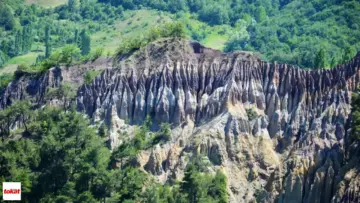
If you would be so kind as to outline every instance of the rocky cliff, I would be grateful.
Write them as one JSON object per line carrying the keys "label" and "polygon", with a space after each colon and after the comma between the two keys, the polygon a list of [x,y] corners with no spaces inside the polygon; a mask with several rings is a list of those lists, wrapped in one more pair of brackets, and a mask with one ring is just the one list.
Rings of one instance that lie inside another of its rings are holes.
{"label": "rocky cliff", "polygon": [[[251,52],[238,52],[225,54],[182,39],[171,38],[158,41],[128,56],[120,56],[111,62],[105,59],[79,68],[53,68],[44,75],[36,78],[23,77],[11,83],[0,97],[0,108],[7,106],[14,100],[21,99],[26,95],[38,104],[45,104],[43,96],[47,88],[56,87],[63,81],[69,82],[78,87],[76,102],[78,110],[85,113],[95,122],[105,122],[110,128],[110,142],[112,147],[116,147],[122,141],[121,132],[131,130],[132,126],[141,124],[149,114],[154,124],[154,128],[161,123],[171,123],[173,131],[171,140],[167,143],[142,152],[138,157],[139,166],[153,175],[162,183],[172,178],[182,179],[184,169],[190,157],[199,154],[204,155],[212,165],[208,170],[215,171],[223,168],[228,178],[228,189],[231,202],[320,202],[360,202],[360,165],[359,161],[360,149],[357,142],[349,143],[349,125],[351,109],[350,103],[352,93],[359,85],[360,53],[349,63],[328,70],[308,71],[290,65],[264,62]],[[91,67],[105,70],[89,84],[83,84],[82,74]]]}

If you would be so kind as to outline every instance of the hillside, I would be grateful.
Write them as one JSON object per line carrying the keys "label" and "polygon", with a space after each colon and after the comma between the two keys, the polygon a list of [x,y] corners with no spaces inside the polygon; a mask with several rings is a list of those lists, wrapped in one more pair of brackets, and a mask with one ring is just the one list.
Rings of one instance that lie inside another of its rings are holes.
{"label": "hillside", "polygon": [[360,174],[360,38],[360,2],[354,0],[157,0],[0,0],[0,182],[21,182],[22,201],[30,203],[103,203],[190,203],[346,203],[359,202]]}
{"label": "hillside", "polygon": [[[329,68],[352,58],[359,49],[359,41],[360,35],[358,27],[360,4],[356,1],[316,1],[303,4],[301,0],[285,1],[246,1],[248,0],[210,2],[206,4],[196,1],[188,1],[170,2],[157,4],[146,1],[140,2],[130,0],[126,2],[118,1],[85,1],[81,3],[77,0],[63,1],[57,0],[43,1],[39,0],[33,1],[28,0],[6,1],[0,4],[6,9],[0,12],[5,17],[3,23],[0,18],[1,27],[5,28],[1,38],[0,66],[5,66],[6,70],[0,72],[13,72],[15,66],[22,63],[31,64],[45,55],[45,25],[49,25],[51,49],[55,50],[73,42],[74,36],[85,28],[94,40],[91,45],[92,49],[99,47],[109,48],[110,54],[116,49],[117,44],[113,44],[111,39],[115,38],[119,44],[125,36],[132,36],[162,23],[152,19],[160,19],[184,22],[189,37],[206,45],[213,48],[226,51],[241,50],[254,51],[262,54],[264,59],[297,65],[308,68],[316,67],[315,57],[320,51],[324,52],[324,62],[321,68]],[[24,48],[15,47],[18,31],[28,44]],[[7,12],[6,5],[12,7],[12,12]],[[135,22],[130,21],[133,15],[137,18]],[[167,5],[176,4],[171,10]],[[27,29],[32,32],[24,33],[23,29]],[[145,11],[145,7],[149,12]]]}
{"label": "hillside", "polygon": [[[106,141],[103,146],[89,144],[97,140],[93,131],[85,131],[79,138],[90,136],[89,143],[84,145],[95,153],[90,160],[102,167],[111,164],[111,168],[103,172],[121,183],[120,187],[105,179],[99,174],[94,175],[100,182],[90,184],[86,198],[123,201],[128,200],[152,202],[153,195],[158,195],[158,201],[172,202],[166,198],[187,202],[192,201],[192,195],[212,201],[231,202],[354,202],[359,198],[356,192],[359,185],[358,160],[359,147],[349,134],[351,97],[359,83],[360,54],[348,63],[331,70],[309,71],[283,64],[270,64],[247,52],[238,52],[226,54],[180,38],[168,38],[157,40],[127,56],[113,59],[100,58],[92,63],[67,67],[52,68],[39,77],[25,75],[12,82],[5,90],[0,98],[0,109],[12,103],[17,106],[16,100],[25,98],[35,106],[54,105],[68,109],[69,113],[62,112],[60,118],[51,108],[37,111],[32,117],[24,116],[28,130],[21,128],[30,139],[24,143],[39,139],[45,154],[40,154],[40,165],[22,160],[24,164],[36,164],[24,170],[46,170],[38,177],[29,177],[35,184],[43,176],[58,174],[53,167],[59,167],[67,171],[66,165],[73,155],[71,149],[77,150],[72,140],[74,130],[83,130],[88,124],[74,115],[74,109],[87,115],[91,123],[100,127],[99,134]],[[46,198],[45,194],[54,194],[53,201],[63,198],[70,200],[83,197],[83,189],[46,179],[49,184],[61,184],[54,188],[40,189],[43,182],[29,186],[29,192],[26,198],[33,201]],[[57,153],[66,152],[64,159],[57,157],[61,164],[46,159],[48,146],[60,146]],[[85,180],[80,178],[92,169],[82,168],[69,183],[77,185]],[[89,82],[85,82],[84,74],[93,69],[103,72]],[[67,145],[58,145],[62,138],[55,134],[58,130],[63,131]],[[109,187],[114,192],[102,193],[92,187]],[[135,185],[118,180],[117,170],[120,177],[128,177]],[[37,124],[39,118],[51,123],[47,127]],[[76,119],[70,130],[66,127],[67,119]],[[151,189],[142,194],[140,188],[143,183]],[[65,84],[72,85],[73,93],[66,93]],[[58,90],[65,91],[60,97],[50,93]],[[62,192],[69,186],[75,193],[69,194]],[[128,187],[137,192],[129,194],[122,187]],[[79,158],[79,164],[88,164],[87,159]],[[102,147],[113,149],[112,156]],[[20,128],[9,137],[22,133]],[[33,197],[33,189],[42,193]],[[219,178],[219,182],[212,182],[212,177]],[[104,162],[98,163],[94,158],[99,158]],[[87,150],[79,150],[86,156]],[[147,175],[154,178],[146,181]],[[157,183],[166,185],[162,186],[151,185]],[[211,193],[213,186],[217,192]],[[26,144],[35,149],[32,143]],[[164,194],[163,190],[173,191]],[[153,187],[158,188],[150,194]],[[49,134],[43,133],[47,128]],[[14,174],[6,178],[18,176]],[[179,183],[183,178],[185,182]]]}

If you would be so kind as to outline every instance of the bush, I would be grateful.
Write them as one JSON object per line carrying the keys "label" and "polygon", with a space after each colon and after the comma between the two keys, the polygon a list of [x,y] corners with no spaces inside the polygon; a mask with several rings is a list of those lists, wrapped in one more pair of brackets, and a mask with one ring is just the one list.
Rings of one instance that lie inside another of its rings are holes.
{"label": "bush", "polygon": [[166,142],[170,140],[171,136],[171,129],[169,124],[167,123],[162,123],[160,126],[160,131],[157,133],[156,134],[152,141],[153,145],[157,144],[161,142]]}
{"label": "bush", "polygon": [[130,53],[131,52],[139,49],[144,46],[145,46],[144,40],[140,37],[135,38],[135,37],[133,38],[128,38],[123,40],[123,41],[117,50],[117,55],[121,55]]}
{"label": "bush", "polygon": [[168,23],[161,27],[151,29],[148,33],[145,34],[145,36],[138,37],[131,37],[123,40],[123,41],[117,50],[117,55],[119,56],[125,54],[127,54],[133,51],[135,51],[143,47],[156,40],[161,38],[172,37],[185,37],[185,29],[182,23],[181,23],[175,22],[177,23]]}
{"label": "bush", "polygon": [[20,64],[19,66],[18,64],[17,70],[14,72],[15,78],[19,78],[24,75],[30,72],[30,67],[26,64]]}
{"label": "bush", "polygon": [[253,120],[258,117],[258,115],[256,111],[252,108],[248,109],[246,109],[246,111],[249,121]]}
{"label": "bush", "polygon": [[13,80],[13,76],[9,74],[4,74],[0,75],[0,93],[1,91],[1,90],[7,87],[9,83]]}
{"label": "bush", "polygon": [[67,65],[71,65],[73,61],[75,61],[79,59],[80,55],[80,50],[77,46],[73,45],[67,45],[62,49],[60,62],[63,63],[65,63]]}
{"label": "bush", "polygon": [[92,70],[88,70],[90,71],[86,71],[84,75],[84,83],[86,84],[90,84],[93,80],[94,78],[100,74],[100,71]]}
{"label": "bush", "polygon": [[103,55],[104,49],[105,48],[100,47],[98,48],[96,48],[96,49],[92,54],[91,60],[94,61]]}
{"label": "bush", "polygon": [[352,96],[351,107],[352,105],[352,110],[351,114],[352,116],[351,123],[351,127],[352,131],[351,134],[351,138],[354,140],[360,140],[360,97],[358,93],[354,93]]}

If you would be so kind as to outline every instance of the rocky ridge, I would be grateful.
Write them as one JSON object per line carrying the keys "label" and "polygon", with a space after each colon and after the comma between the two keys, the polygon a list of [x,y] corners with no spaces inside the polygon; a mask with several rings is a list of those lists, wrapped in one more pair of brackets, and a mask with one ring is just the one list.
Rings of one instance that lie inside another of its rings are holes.
{"label": "rocky ridge", "polygon": [[[165,182],[171,178],[182,178],[184,169],[190,157],[199,154],[205,155],[211,164],[210,171],[223,170],[228,177],[229,183],[228,187],[231,202],[350,202],[359,201],[360,197],[358,193],[360,184],[359,159],[360,148],[357,143],[350,143],[348,138],[351,95],[359,85],[359,71],[360,53],[349,63],[327,70],[310,71],[300,69],[290,65],[264,62],[251,52],[237,52],[226,54],[183,39],[170,38],[158,41],[128,56],[122,56],[113,60],[99,61],[79,69],[71,68],[53,68],[41,77],[33,78],[24,77],[12,82],[0,97],[0,108],[4,108],[14,100],[28,98],[41,105],[46,103],[43,98],[47,88],[56,87],[62,82],[70,82],[79,88],[76,97],[76,103],[78,110],[85,113],[95,122],[105,122],[110,128],[110,140],[112,147],[116,147],[124,139],[118,136],[119,132],[131,130],[133,125],[141,124],[149,114],[155,126],[163,122],[171,123],[173,130],[171,141],[142,152],[138,157],[138,163],[144,170],[158,178],[159,182]],[[94,79],[91,84],[83,84],[82,75],[90,67],[105,69],[103,73]]]}

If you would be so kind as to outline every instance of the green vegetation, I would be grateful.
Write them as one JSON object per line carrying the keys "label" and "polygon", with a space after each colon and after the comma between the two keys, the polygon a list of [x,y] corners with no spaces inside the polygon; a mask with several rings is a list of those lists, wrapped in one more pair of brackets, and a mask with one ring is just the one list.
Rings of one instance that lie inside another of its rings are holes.
{"label": "green vegetation", "polygon": [[[149,119],[138,129],[133,140],[124,147],[125,144],[116,149],[112,155],[102,138],[106,130],[104,125],[98,131],[90,125],[89,121],[82,115],[71,110],[67,111],[52,107],[48,107],[37,110],[31,110],[30,102],[23,101],[15,103],[8,108],[0,111],[0,132],[1,138],[0,145],[2,149],[0,153],[0,181],[22,181],[22,199],[26,202],[71,202],[78,203],[86,201],[95,202],[192,202],[216,202],[223,203],[227,202],[227,180],[225,175],[219,171],[214,176],[207,173],[207,166],[201,157],[195,157],[186,170],[184,181],[163,186],[157,184],[144,173],[135,167],[131,161],[121,165],[121,170],[113,165],[119,157],[130,160],[135,156],[136,151],[145,147],[150,123]],[[16,131],[10,131],[12,125],[18,121],[22,126]],[[162,125],[161,133],[169,133],[166,125]],[[129,148],[136,150],[132,152]]]}
{"label": "green vegetation", "polygon": [[91,54],[91,60],[94,61],[102,56],[104,51],[104,48],[100,47],[98,48],[94,49],[96,50]]}
{"label": "green vegetation", "polygon": [[166,142],[170,140],[171,136],[171,131],[170,124],[166,123],[162,123],[160,126],[160,131],[157,133],[155,135],[152,142],[154,143],[152,144],[157,144],[162,142]]}
{"label": "green vegetation", "polygon": [[86,30],[83,30],[80,34],[80,38],[81,42],[80,44],[81,54],[84,55],[88,55],[90,53],[91,49],[91,44],[90,37]]}
{"label": "green vegetation", "polygon": [[25,0],[25,4],[34,4],[45,7],[54,7],[65,4],[69,1],[67,0]]}
{"label": "green vegetation", "polygon": [[326,66],[326,57],[324,49],[320,49],[320,50],[317,54],[314,61],[314,68],[317,69],[325,68]]}
{"label": "green vegetation", "polygon": [[1,93],[3,89],[7,87],[8,85],[13,79],[12,75],[8,74],[4,74],[0,75],[0,93]]}
{"label": "green vegetation", "polygon": [[[203,1],[199,0],[159,1],[154,2],[149,0],[141,1],[129,0],[125,1],[117,0],[97,0],[103,3],[110,3],[115,6],[121,6],[125,9],[138,9],[142,7],[148,7],[164,11],[175,13],[180,16],[184,16],[188,13],[197,19],[205,22],[210,25],[229,25],[236,27],[237,22],[243,22],[241,28],[237,27],[224,50],[230,51],[239,50],[257,51],[265,55],[268,60],[300,65],[302,67],[314,67],[314,57],[319,50],[323,48],[331,60],[338,55],[342,55],[343,51],[349,47],[360,50],[360,36],[359,25],[360,15],[358,11],[360,10],[360,2],[355,0],[343,1],[333,1],[321,0],[304,2],[300,0],[282,1],[269,0],[263,1],[237,0],[225,1],[227,0],[211,0]],[[191,36],[195,39],[201,41],[197,38],[202,36],[202,30],[198,29]],[[326,61],[325,65],[330,64],[330,61]],[[341,58],[337,63],[342,62]]]}
{"label": "green vegetation", "polygon": [[102,72],[94,70],[93,70],[90,70],[86,71],[83,77],[84,77],[84,83],[86,84],[90,84],[96,76],[97,76]]}
{"label": "green vegetation", "polygon": [[359,93],[354,93],[352,96],[351,106],[352,108],[352,118],[351,129],[352,129],[351,133],[351,137],[355,140],[360,140],[360,97]]}
{"label": "green vegetation", "polygon": [[252,108],[248,108],[247,110],[246,108],[246,113],[250,121],[253,120],[258,117],[258,115],[256,111]]}
{"label": "green vegetation", "polygon": [[161,27],[151,29],[147,34],[140,37],[132,37],[128,39],[125,39],[120,46],[117,51],[117,55],[121,55],[131,53],[131,52],[139,49],[160,38],[173,37],[185,37],[185,31],[182,23],[168,23],[167,24]]}
{"label": "green vegetation", "polygon": [[[52,55],[52,50],[60,50],[64,45],[74,44],[80,48],[82,55],[87,56],[94,47],[104,47],[105,53],[112,53],[120,46],[130,48],[143,46],[146,39],[141,39],[144,33],[149,32],[150,28],[159,26],[167,22],[176,21],[183,23],[186,35],[208,46],[226,51],[241,50],[261,52],[267,60],[300,65],[302,67],[315,67],[315,57],[322,49],[325,56],[323,68],[333,67],[337,64],[349,61],[360,47],[359,14],[360,3],[354,0],[344,1],[330,1],[322,0],[303,3],[301,0],[283,1],[268,0],[264,1],[234,0],[229,1],[221,0],[209,0],[205,1],[195,0],[168,1],[100,0],[87,1],[73,0],[26,0],[24,5],[22,0],[11,1],[5,0],[0,3],[0,66],[7,66],[7,72],[11,72],[11,64],[20,64],[25,63],[31,66],[35,61],[40,62]],[[159,11],[151,10],[138,10],[145,8],[156,9]],[[48,6],[57,6],[52,9]]]}

